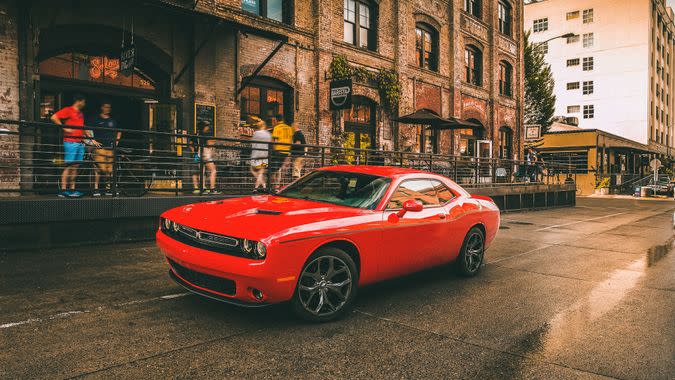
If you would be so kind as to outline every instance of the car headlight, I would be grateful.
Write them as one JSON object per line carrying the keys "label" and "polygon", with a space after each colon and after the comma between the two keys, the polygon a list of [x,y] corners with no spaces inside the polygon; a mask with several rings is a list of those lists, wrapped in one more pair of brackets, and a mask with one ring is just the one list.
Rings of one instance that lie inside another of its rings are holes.
{"label": "car headlight", "polygon": [[247,239],[243,239],[242,242],[242,248],[247,254],[251,254],[253,251],[255,247],[255,242],[251,241]]}
{"label": "car headlight", "polygon": [[257,242],[255,252],[256,257],[259,259],[264,259],[266,256],[266,248],[265,244],[261,242]]}
{"label": "car headlight", "polygon": [[170,230],[172,227],[172,221],[168,219],[164,218],[162,220],[163,225],[163,229],[168,230]]}

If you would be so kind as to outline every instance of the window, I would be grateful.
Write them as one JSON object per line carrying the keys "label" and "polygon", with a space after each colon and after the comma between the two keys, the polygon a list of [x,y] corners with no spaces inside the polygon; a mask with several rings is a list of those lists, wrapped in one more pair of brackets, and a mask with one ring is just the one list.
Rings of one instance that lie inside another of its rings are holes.
{"label": "window", "polygon": [[482,53],[479,49],[472,45],[468,45],[465,49],[465,82],[478,86],[482,86]]}
{"label": "window", "polygon": [[580,106],[578,105],[567,106],[567,113],[579,113],[580,111]]}
{"label": "window", "polygon": [[419,149],[420,153],[427,153],[438,154],[438,130],[430,128],[426,125],[422,125],[420,132],[420,144]]}
{"label": "window", "polygon": [[578,82],[570,82],[568,83],[567,84],[567,90],[576,90],[580,88],[580,83]]}
{"label": "window", "polygon": [[435,71],[438,70],[438,35],[435,29],[427,24],[421,23],[416,24],[416,54],[417,62],[420,67]]}
{"label": "window", "polygon": [[481,18],[481,0],[464,0],[464,11],[477,18]]}
{"label": "window", "polygon": [[580,12],[578,11],[574,11],[572,12],[568,12],[566,15],[566,20],[570,20],[574,19],[579,18]]}
{"label": "window", "polygon": [[262,78],[258,77],[242,90],[240,104],[240,117],[243,122],[250,116],[255,116],[260,118],[265,121],[274,115],[281,114],[288,123],[292,121],[293,104],[292,97],[292,91],[284,84],[270,78]]}
{"label": "window", "polygon": [[510,97],[512,96],[513,70],[512,66],[508,62],[502,61],[500,62],[499,81],[499,87],[500,95]]}
{"label": "window", "polygon": [[512,36],[512,10],[510,5],[504,1],[499,1],[498,6],[499,31],[503,34],[508,36]]}
{"label": "window", "polygon": [[579,35],[575,35],[571,37],[567,37],[566,40],[567,44],[575,43],[579,41],[580,38]]}
{"label": "window", "polygon": [[370,50],[376,50],[375,15],[376,17],[375,7],[364,1],[348,0],[344,0],[344,41],[358,47]]}
{"label": "window", "polygon": [[559,165],[563,165],[570,168],[572,173],[582,174],[589,172],[588,163],[588,151],[579,151],[577,152],[567,152],[545,153],[540,154],[544,162]]}
{"label": "window", "polygon": [[582,19],[584,24],[591,23],[593,22],[593,18],[594,14],[593,13],[593,9],[585,9],[587,10],[583,10],[583,15]]}
{"label": "window", "polygon": [[592,81],[584,81],[583,83],[582,94],[584,95],[588,95],[593,93],[594,91],[594,82]]}
{"label": "window", "polygon": [[533,29],[534,33],[541,32],[548,30],[548,18],[543,18],[545,19],[537,19],[533,21]]}
{"label": "window", "polygon": [[401,183],[388,202],[387,209],[400,209],[407,200],[415,200],[421,203],[425,206],[437,206],[441,204],[438,197],[434,183],[428,179],[417,179],[413,180],[408,180]]}
{"label": "window", "polygon": [[290,23],[290,15],[291,13],[290,0],[242,0],[242,10],[248,12],[267,18],[281,22]]}
{"label": "window", "polygon": [[582,67],[583,71],[590,71],[594,69],[594,58],[592,57],[585,57],[583,58]]}
{"label": "window", "polygon": [[580,64],[580,60],[577,58],[573,59],[568,59],[567,62],[567,67],[576,66],[578,66]]}
{"label": "window", "polygon": [[507,127],[502,127],[499,131],[499,158],[504,159],[512,159],[512,145],[513,135],[511,129]]}
{"label": "window", "polygon": [[590,119],[594,118],[594,105],[584,105],[583,108],[583,118],[586,119]]}
{"label": "window", "polygon": [[535,45],[535,50],[538,52],[543,55],[548,54],[549,49],[548,48],[548,43],[546,40],[545,42],[537,43],[539,44]]}
{"label": "window", "polygon": [[594,34],[592,33],[585,33],[587,34],[583,34],[583,47],[585,48],[592,47],[594,44]]}

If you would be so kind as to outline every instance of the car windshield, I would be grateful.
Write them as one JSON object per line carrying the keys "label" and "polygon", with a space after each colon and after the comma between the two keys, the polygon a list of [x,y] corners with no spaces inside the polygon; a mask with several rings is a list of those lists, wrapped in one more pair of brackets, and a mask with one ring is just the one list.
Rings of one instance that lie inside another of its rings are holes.
{"label": "car windshield", "polygon": [[280,196],[329,203],[337,205],[367,209],[375,209],[388,188],[391,181],[389,178],[358,173],[331,171],[316,171],[304,177],[287,187],[279,193]]}

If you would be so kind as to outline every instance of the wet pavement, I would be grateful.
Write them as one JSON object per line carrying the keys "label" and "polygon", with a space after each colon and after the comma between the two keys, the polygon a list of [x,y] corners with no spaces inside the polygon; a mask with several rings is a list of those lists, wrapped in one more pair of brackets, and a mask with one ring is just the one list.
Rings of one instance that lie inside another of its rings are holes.
{"label": "wet pavement", "polygon": [[293,318],[284,305],[258,310],[240,309],[190,295],[167,278],[165,262],[151,243],[0,254],[0,378],[281,378],[582,378],[675,379],[675,256],[672,252],[674,203],[668,202],[579,198],[578,207],[503,215],[502,229],[487,255],[487,264],[480,276],[470,279],[459,278],[445,267],[362,289],[355,312],[342,321],[326,324],[306,324]]}

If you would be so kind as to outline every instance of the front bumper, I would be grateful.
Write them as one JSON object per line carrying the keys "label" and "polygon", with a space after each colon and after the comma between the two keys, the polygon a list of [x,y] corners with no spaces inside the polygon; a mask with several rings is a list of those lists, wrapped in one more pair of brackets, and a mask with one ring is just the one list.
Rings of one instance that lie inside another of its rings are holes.
{"label": "front bumper", "polygon": [[[210,298],[242,306],[260,306],[287,301],[293,296],[297,279],[297,274],[302,264],[296,267],[295,263],[290,263],[285,260],[275,260],[269,256],[264,260],[260,261],[208,251],[185,244],[175,240],[158,230],[156,234],[157,245],[165,256],[170,267],[171,277],[182,286],[194,293]],[[197,284],[180,275],[181,269],[173,268],[172,262],[189,271],[193,274],[191,278],[206,277],[235,282],[233,290],[228,289],[227,293],[210,288],[211,281],[203,281]],[[262,299],[256,299],[253,294],[254,289],[261,291],[263,295]]]}

